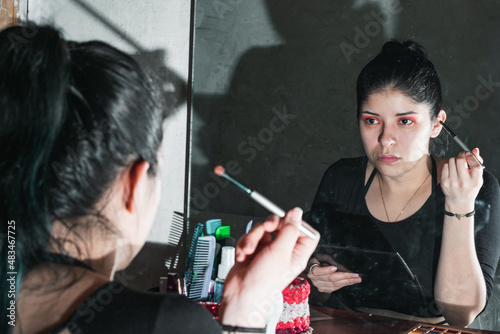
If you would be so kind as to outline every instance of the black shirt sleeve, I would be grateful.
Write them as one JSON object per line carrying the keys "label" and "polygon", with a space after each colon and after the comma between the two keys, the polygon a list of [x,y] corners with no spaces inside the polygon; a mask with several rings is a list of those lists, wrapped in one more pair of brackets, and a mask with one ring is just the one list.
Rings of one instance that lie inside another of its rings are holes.
{"label": "black shirt sleeve", "polygon": [[364,183],[366,164],[366,157],[357,157],[359,158],[341,159],[332,165],[325,171],[315,196],[311,209],[311,211],[325,203],[334,203],[340,206],[345,206],[354,201],[354,203],[359,195],[358,192],[362,190]]}
{"label": "black shirt sleeve", "polygon": [[486,285],[487,293],[487,300],[489,300],[493,287],[493,282],[500,255],[500,191],[498,182],[494,176],[486,170],[483,175],[483,185],[479,193],[475,203],[475,243],[477,256],[482,270]]}
{"label": "black shirt sleeve", "polygon": [[222,333],[222,327],[212,316],[206,309],[180,295],[171,295],[162,302],[156,321],[155,330],[154,328],[153,334],[175,333],[191,333],[195,334],[200,333],[217,334]]}
{"label": "black shirt sleeve", "polygon": [[[375,232],[364,227],[358,230],[365,233],[344,233],[346,228],[351,226],[360,219],[355,215],[368,215],[360,205],[364,199],[363,190],[366,168],[366,161],[361,158],[340,160],[328,168],[323,177],[319,186],[310,211],[305,215],[305,219],[321,232],[323,241],[338,240],[340,235],[340,240],[350,246],[367,245],[374,246],[374,241],[379,239]],[[481,267],[485,281],[488,302],[492,293],[495,274],[500,256],[500,189],[497,179],[486,170],[483,175],[483,185],[475,201],[475,244],[477,257]],[[438,198],[434,204],[422,209],[422,215],[431,215],[430,219],[435,219],[436,237],[440,238],[439,227],[442,234],[444,193],[440,189],[435,191]],[[440,243],[436,243],[437,255],[439,259]],[[421,219],[415,215],[412,220]],[[428,275],[436,275],[434,270],[434,274],[429,271]],[[343,224],[346,216],[348,223]],[[330,234],[337,238],[328,238]],[[352,234],[356,239],[348,238]],[[382,249],[382,246],[373,249]],[[436,276],[431,276],[433,281]],[[428,240],[434,240],[430,236]]]}
{"label": "black shirt sleeve", "polygon": [[207,310],[181,295],[175,294],[149,294],[133,290],[126,287],[118,281],[113,281],[100,288],[85,300],[72,315],[64,325],[72,334],[105,334],[119,333],[124,334],[134,334],[138,333],[145,334],[176,333],[195,334],[204,333],[213,334],[222,332],[221,326]]}

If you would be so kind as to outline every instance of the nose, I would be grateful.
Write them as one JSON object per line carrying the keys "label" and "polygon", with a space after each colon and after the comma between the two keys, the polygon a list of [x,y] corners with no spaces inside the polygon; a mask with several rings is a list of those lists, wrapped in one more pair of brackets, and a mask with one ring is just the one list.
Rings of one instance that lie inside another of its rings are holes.
{"label": "nose", "polygon": [[381,131],[378,140],[380,144],[384,147],[389,147],[395,144],[396,142],[395,131],[388,126],[384,124],[381,128]]}

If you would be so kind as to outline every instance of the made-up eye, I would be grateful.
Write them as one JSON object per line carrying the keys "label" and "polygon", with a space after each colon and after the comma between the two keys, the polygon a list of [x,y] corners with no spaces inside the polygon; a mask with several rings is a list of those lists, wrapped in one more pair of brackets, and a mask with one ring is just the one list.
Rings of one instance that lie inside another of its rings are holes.
{"label": "made-up eye", "polygon": [[367,125],[375,125],[380,123],[378,119],[374,117],[368,116],[363,116],[363,122]]}
{"label": "made-up eye", "polygon": [[405,126],[409,126],[414,124],[415,122],[416,121],[410,118],[401,118],[399,121],[400,124]]}

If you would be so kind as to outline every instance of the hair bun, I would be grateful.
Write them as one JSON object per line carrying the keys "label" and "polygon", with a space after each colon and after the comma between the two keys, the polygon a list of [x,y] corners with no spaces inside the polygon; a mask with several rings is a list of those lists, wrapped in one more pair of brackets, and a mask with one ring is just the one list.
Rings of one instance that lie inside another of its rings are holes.
{"label": "hair bun", "polygon": [[409,39],[402,41],[394,40],[387,42],[383,45],[381,53],[384,54],[398,54],[413,53],[418,56],[427,57],[425,49],[422,45],[413,40]]}

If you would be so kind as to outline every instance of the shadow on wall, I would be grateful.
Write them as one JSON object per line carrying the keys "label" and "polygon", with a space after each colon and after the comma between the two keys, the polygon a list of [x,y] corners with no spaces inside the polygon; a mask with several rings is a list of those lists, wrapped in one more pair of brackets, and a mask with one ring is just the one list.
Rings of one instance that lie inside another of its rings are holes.
{"label": "shadow on wall", "polygon": [[131,56],[153,77],[160,91],[162,101],[164,104],[164,109],[168,117],[170,113],[174,113],[178,111],[178,107],[186,101],[187,97],[187,88],[185,80],[171,69],[165,64],[166,54],[166,50],[141,50]]}
{"label": "shadow on wall", "polygon": [[[285,209],[297,206],[309,208],[322,174],[329,165],[339,158],[362,155],[362,149],[357,131],[355,92],[355,82],[362,65],[379,49],[385,39],[382,26],[374,16],[370,18],[375,27],[369,38],[363,31],[356,35],[359,29],[365,29],[365,16],[382,11],[378,5],[365,6],[362,10],[352,10],[350,1],[269,1],[265,2],[273,25],[283,42],[269,47],[252,47],[243,54],[235,67],[229,89],[220,96],[194,94],[194,112],[207,125],[192,136],[199,136],[201,145],[198,149],[210,160],[210,165],[192,165],[192,209],[203,211],[222,212],[255,216],[267,216],[269,212],[244,197],[234,188],[218,183],[218,188],[213,186],[214,181],[210,171],[214,165],[222,164],[244,184],[259,191]],[[357,29],[346,32],[346,26],[353,26]],[[340,48],[340,41],[344,41],[344,48]]]}

